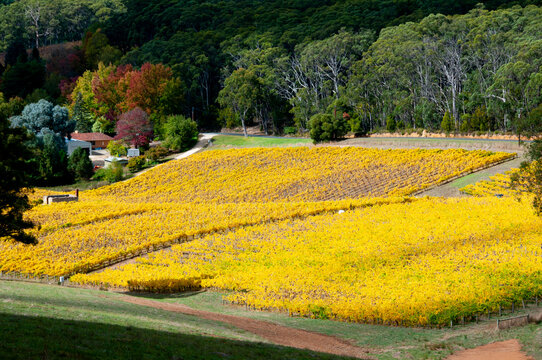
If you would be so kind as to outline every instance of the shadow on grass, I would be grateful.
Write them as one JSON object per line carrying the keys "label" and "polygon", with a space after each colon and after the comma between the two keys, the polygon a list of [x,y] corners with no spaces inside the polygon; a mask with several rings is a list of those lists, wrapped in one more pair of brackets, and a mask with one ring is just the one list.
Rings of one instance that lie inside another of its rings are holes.
{"label": "shadow on grass", "polygon": [[161,300],[162,299],[179,299],[186,298],[199,295],[203,293],[207,292],[207,290],[198,290],[196,291],[188,291],[173,293],[154,293],[139,291],[133,291],[123,292],[123,294],[135,297],[139,297],[144,298]]}
{"label": "shadow on grass", "polygon": [[342,357],[266,344],[231,340],[198,335],[190,335],[125,326],[42,317],[24,316],[0,313],[0,329],[2,329],[2,341],[0,341],[0,358],[5,359],[165,359],[171,360],[192,359],[341,359]]}

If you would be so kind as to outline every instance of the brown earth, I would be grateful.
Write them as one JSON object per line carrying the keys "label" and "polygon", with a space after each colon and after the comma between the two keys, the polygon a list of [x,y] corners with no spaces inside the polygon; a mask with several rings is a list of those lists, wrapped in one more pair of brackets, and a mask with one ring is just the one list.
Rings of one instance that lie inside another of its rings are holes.
{"label": "brown earth", "polygon": [[274,344],[319,352],[364,359],[371,359],[368,356],[369,350],[355,346],[343,340],[330,336],[318,333],[283,326],[269,322],[241,317],[210,312],[200,310],[196,310],[184,305],[161,302],[133,296],[122,296],[119,300],[138,305],[150,307],[167,311],[196,316],[204,319],[226,323],[252,333]]}
{"label": "brown earth", "polygon": [[498,342],[459,352],[448,357],[447,360],[535,360],[521,351],[521,345],[517,340],[513,339],[508,341]]}

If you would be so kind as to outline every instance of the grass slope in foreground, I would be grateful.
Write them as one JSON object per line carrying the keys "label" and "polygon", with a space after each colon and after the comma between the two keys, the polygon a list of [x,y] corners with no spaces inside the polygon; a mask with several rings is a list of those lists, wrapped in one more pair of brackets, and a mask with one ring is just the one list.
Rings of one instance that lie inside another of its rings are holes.
{"label": "grass slope in foreground", "polygon": [[115,299],[118,295],[90,290],[65,288],[34,284],[0,281],[0,326],[2,333],[0,344],[0,358],[5,359],[151,359],[288,359],[339,359],[339,357],[267,344],[261,339],[252,334],[223,323],[126,303]]}
{"label": "grass slope in foreground", "polygon": [[[0,350],[3,359],[153,359],[342,359],[335,356],[265,344],[257,337],[231,326],[186,315],[133,305],[119,300],[120,294],[91,290],[57,287],[25,283],[0,281],[0,327],[2,331]],[[526,351],[537,359],[542,359],[542,326],[533,325],[499,332],[484,331],[485,325],[470,325],[449,330],[391,327],[288,317],[283,314],[253,311],[247,312],[242,308],[221,305],[220,294],[211,292],[171,295],[145,295],[156,300],[183,304],[198,309],[274,322],[286,326],[313,331],[345,339],[359,346],[372,349],[371,357],[382,360],[403,359],[443,359],[451,353],[463,348],[470,348],[491,342],[515,338],[520,340]]]}

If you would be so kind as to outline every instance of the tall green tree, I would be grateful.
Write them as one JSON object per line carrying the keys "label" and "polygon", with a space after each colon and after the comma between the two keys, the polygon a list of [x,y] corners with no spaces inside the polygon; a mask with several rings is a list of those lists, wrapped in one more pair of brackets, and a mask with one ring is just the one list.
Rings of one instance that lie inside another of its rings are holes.
{"label": "tall green tree", "polygon": [[33,152],[25,145],[30,141],[32,137],[26,129],[18,127],[12,127],[7,118],[0,116],[0,156],[0,171],[2,175],[0,178],[0,238],[8,237],[20,242],[27,243],[35,243],[37,240],[32,236],[25,232],[25,230],[32,228],[34,224],[24,218],[24,212],[32,207],[28,197],[29,192],[28,188],[31,184],[31,174],[32,170],[30,161],[33,156]]}
{"label": "tall green tree", "polygon": [[224,87],[220,92],[218,97],[218,101],[221,106],[225,108],[229,108],[238,115],[242,125],[245,138],[247,135],[247,125],[246,127],[247,117],[251,111],[255,111],[257,102],[258,103],[261,96],[261,89],[262,85],[261,78],[259,78],[253,70],[241,68],[236,70],[225,80]]}

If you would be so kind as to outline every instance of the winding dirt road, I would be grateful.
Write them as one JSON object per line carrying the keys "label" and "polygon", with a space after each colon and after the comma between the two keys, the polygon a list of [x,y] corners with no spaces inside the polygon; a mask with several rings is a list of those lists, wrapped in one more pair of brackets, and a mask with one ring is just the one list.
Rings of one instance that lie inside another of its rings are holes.
{"label": "winding dirt road", "polygon": [[450,356],[445,360],[534,360],[533,358],[528,356],[521,351],[521,345],[516,339],[506,341],[493,343],[473,349],[465,350]]}
{"label": "winding dirt road", "polygon": [[325,353],[362,359],[370,359],[368,349],[358,347],[338,338],[313,332],[287,327],[269,322],[241,317],[210,312],[200,310],[196,310],[184,305],[161,302],[143,298],[130,296],[123,296],[118,299],[128,303],[174,312],[196,316],[204,319],[226,323],[257,335],[270,342],[279,345]]}

